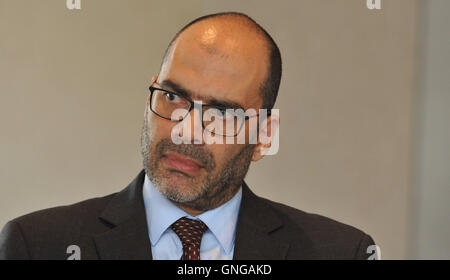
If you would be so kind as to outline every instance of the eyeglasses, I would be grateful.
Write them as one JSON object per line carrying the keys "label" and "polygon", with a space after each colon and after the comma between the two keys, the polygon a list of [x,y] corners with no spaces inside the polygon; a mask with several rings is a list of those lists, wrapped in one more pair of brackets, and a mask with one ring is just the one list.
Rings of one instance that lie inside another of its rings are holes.
{"label": "eyeglasses", "polygon": [[[184,96],[178,93],[151,86],[149,88],[151,94],[150,99],[150,107],[151,111],[160,117],[171,121],[180,122],[186,118],[194,107],[201,107],[202,109],[201,119],[203,128],[213,134],[228,137],[234,137],[238,135],[242,129],[246,120],[260,115],[246,116],[243,109],[231,109],[208,104],[199,104]],[[174,112],[179,109],[186,113],[182,116],[178,116],[178,118],[174,118]],[[270,115],[271,111],[269,109],[266,115]]]}

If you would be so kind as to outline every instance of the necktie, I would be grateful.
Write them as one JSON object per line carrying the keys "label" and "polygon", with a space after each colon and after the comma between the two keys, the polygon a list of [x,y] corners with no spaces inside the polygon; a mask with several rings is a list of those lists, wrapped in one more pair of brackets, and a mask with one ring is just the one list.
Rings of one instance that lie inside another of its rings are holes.
{"label": "necktie", "polygon": [[180,239],[182,243],[183,249],[183,254],[181,260],[200,260],[200,246],[202,237],[207,228],[206,224],[199,220],[194,220],[184,217],[178,220],[171,225],[172,230],[177,234]]}

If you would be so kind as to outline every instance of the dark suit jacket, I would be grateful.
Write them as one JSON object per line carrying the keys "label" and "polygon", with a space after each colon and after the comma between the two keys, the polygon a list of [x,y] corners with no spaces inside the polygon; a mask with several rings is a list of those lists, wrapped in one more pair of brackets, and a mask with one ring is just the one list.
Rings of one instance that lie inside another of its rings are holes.
{"label": "dark suit jacket", "polygon": [[[79,246],[82,259],[151,259],[152,257],[142,193],[145,173],[143,169],[136,178],[122,191],[103,197],[86,200],[72,205],[52,208],[31,213],[15,219],[5,225],[0,235],[0,259],[67,259],[69,255],[66,251],[69,245]],[[234,259],[366,259],[370,256],[366,252],[368,246],[374,244],[372,238],[356,228],[343,224],[322,216],[311,214],[256,196],[244,182],[243,193],[236,231]]]}

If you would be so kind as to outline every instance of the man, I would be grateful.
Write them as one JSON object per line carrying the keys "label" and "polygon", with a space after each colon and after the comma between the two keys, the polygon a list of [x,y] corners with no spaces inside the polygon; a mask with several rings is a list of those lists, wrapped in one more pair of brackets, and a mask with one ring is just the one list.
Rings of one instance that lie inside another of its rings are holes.
{"label": "man", "polygon": [[[75,254],[82,259],[368,259],[369,247],[375,243],[370,236],[357,229],[318,215],[311,214],[258,197],[252,192],[244,181],[250,162],[260,160],[272,143],[261,141],[260,134],[273,135],[279,124],[279,117],[275,114],[260,114],[258,109],[272,109],[276,99],[281,77],[281,58],[278,48],[270,35],[248,16],[238,13],[221,13],[198,18],[182,29],[171,42],[165,54],[159,75],[153,77],[145,109],[142,136],[143,171],[121,192],[71,205],[39,211],[12,220],[4,227],[0,236],[0,259],[68,259]],[[244,114],[229,111],[236,126],[228,130],[210,129],[211,120],[204,115],[211,113],[215,120],[227,119],[226,109],[243,109]],[[221,139],[235,139],[244,135],[244,143],[217,141]],[[249,125],[252,119],[258,119],[257,127]],[[184,109],[178,117],[176,110]]]}

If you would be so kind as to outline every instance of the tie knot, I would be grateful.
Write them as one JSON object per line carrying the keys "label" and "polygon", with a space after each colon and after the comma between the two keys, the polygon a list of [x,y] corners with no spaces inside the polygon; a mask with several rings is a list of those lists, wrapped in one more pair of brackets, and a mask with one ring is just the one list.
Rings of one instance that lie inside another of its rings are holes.
{"label": "tie knot", "polygon": [[184,246],[188,244],[197,245],[195,246],[200,246],[202,237],[207,228],[206,224],[199,220],[195,220],[184,217],[178,220],[171,225],[172,230],[177,234],[181,241]]}

